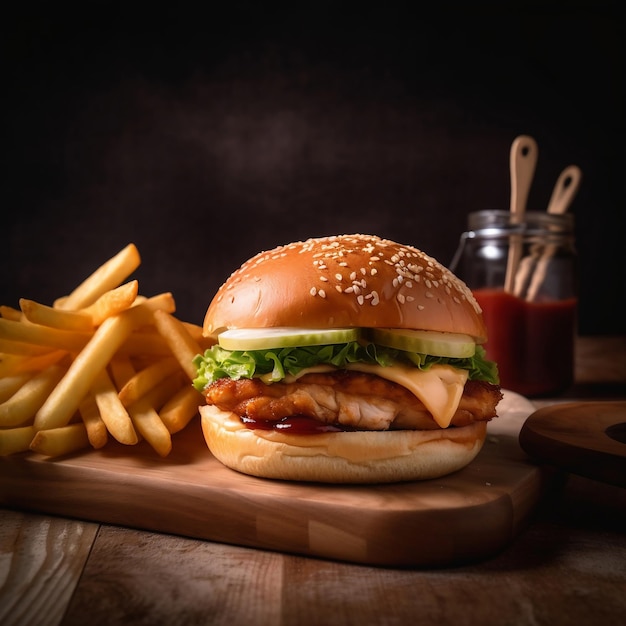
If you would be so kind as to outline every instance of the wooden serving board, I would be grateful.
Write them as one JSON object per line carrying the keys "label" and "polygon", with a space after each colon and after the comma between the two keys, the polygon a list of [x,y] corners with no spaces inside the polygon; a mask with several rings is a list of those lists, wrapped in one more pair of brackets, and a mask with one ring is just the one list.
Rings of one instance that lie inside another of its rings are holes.
{"label": "wooden serving board", "polygon": [[525,398],[506,391],[498,419],[491,422],[484,448],[472,464],[453,475],[429,481],[384,485],[345,486],[275,481],[246,476],[226,468],[213,458],[204,442],[198,419],[174,437],[173,453],[163,460],[143,443],[131,448],[113,443],[104,448],[53,460],[30,453],[0,458],[0,503],[5,506],[251,547],[357,563],[398,567],[452,565],[486,558],[503,549],[520,531],[541,495],[546,476],[519,447],[518,436],[523,422],[534,409]]}
{"label": "wooden serving board", "polygon": [[626,487],[626,401],[588,401],[574,403],[558,404],[545,407],[532,414],[522,427],[520,434],[520,444],[528,454],[541,461],[576,474],[618,486]]}

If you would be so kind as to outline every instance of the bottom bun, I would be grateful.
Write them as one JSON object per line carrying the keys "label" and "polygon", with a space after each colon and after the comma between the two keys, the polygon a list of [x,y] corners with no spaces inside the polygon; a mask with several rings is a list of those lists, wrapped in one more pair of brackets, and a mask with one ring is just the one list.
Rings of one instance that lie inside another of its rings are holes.
{"label": "bottom bun", "polygon": [[430,479],[447,475],[468,465],[476,456],[482,447],[486,434],[486,422],[477,422],[468,426],[434,430],[358,431],[325,433],[310,435],[292,435],[272,430],[254,430],[247,428],[235,413],[222,411],[213,405],[200,406],[202,428],[207,445],[214,456],[227,467],[249,475],[275,479],[332,483],[383,483]]}

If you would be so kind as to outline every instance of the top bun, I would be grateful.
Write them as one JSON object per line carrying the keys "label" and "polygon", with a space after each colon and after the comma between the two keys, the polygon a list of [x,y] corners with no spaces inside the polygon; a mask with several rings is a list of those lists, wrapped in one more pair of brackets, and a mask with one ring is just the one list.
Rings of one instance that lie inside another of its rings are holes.
{"label": "top bun", "polygon": [[418,249],[369,235],[344,235],[311,239],[286,245],[258,254],[247,261],[221,286],[206,313],[203,329],[206,336],[213,337],[227,328],[299,327],[304,328],[381,327],[463,333],[471,336],[479,343],[486,341],[486,331],[480,308],[468,287],[448,269]]}

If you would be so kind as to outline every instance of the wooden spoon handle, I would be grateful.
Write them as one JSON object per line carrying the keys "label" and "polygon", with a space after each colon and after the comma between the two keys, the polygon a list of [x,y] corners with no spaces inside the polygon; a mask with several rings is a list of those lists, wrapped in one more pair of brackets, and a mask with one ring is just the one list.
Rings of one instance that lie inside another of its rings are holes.
{"label": "wooden spoon handle", "polygon": [[523,135],[516,138],[511,146],[510,157],[511,195],[510,208],[512,216],[512,223],[520,223],[523,219],[526,208],[527,201],[536,166],[538,157],[538,147],[536,141],[530,136]]}
{"label": "wooden spoon handle", "polygon": [[[525,214],[527,201],[538,157],[538,147],[534,139],[529,136],[523,135],[516,138],[511,146],[510,157],[511,192],[510,211],[512,224],[518,224],[522,222]],[[518,237],[511,236],[510,241],[505,281],[505,291],[512,293],[515,287],[515,278],[518,266],[520,262],[522,250],[522,244]]]}
{"label": "wooden spoon handle", "polygon": [[577,192],[582,178],[582,173],[579,167],[575,165],[570,165],[561,173],[554,187],[547,211],[552,214],[562,214],[567,211]]}

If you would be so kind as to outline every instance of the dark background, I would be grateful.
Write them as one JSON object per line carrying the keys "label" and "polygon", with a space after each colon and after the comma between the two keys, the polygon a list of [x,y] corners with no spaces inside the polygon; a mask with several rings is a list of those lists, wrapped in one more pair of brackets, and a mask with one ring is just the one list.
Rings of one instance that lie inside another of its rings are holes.
{"label": "dark background", "polygon": [[144,261],[136,275],[143,295],[172,290],[181,318],[199,323],[215,290],[240,263],[258,251],[311,236],[357,232],[374,233],[420,247],[448,265],[471,210],[509,207],[509,148],[516,135],[531,134],[538,142],[540,154],[528,208],[544,210],[561,169],[574,162],[583,170],[583,184],[571,210],[576,216],[581,285],[580,330],[583,334],[626,333],[626,293],[624,165],[624,25],[620,3],[557,4],[475,4],[465,9],[443,1],[425,12],[426,4],[375,4],[373,9],[321,1],[278,8],[266,3],[231,3],[229,10],[200,2],[203,12],[179,2],[167,11],[131,3],[84,3],[66,11],[61,6],[3,10],[4,154],[0,254],[0,303],[17,307],[20,296],[51,304],[129,242],[136,242]]}

